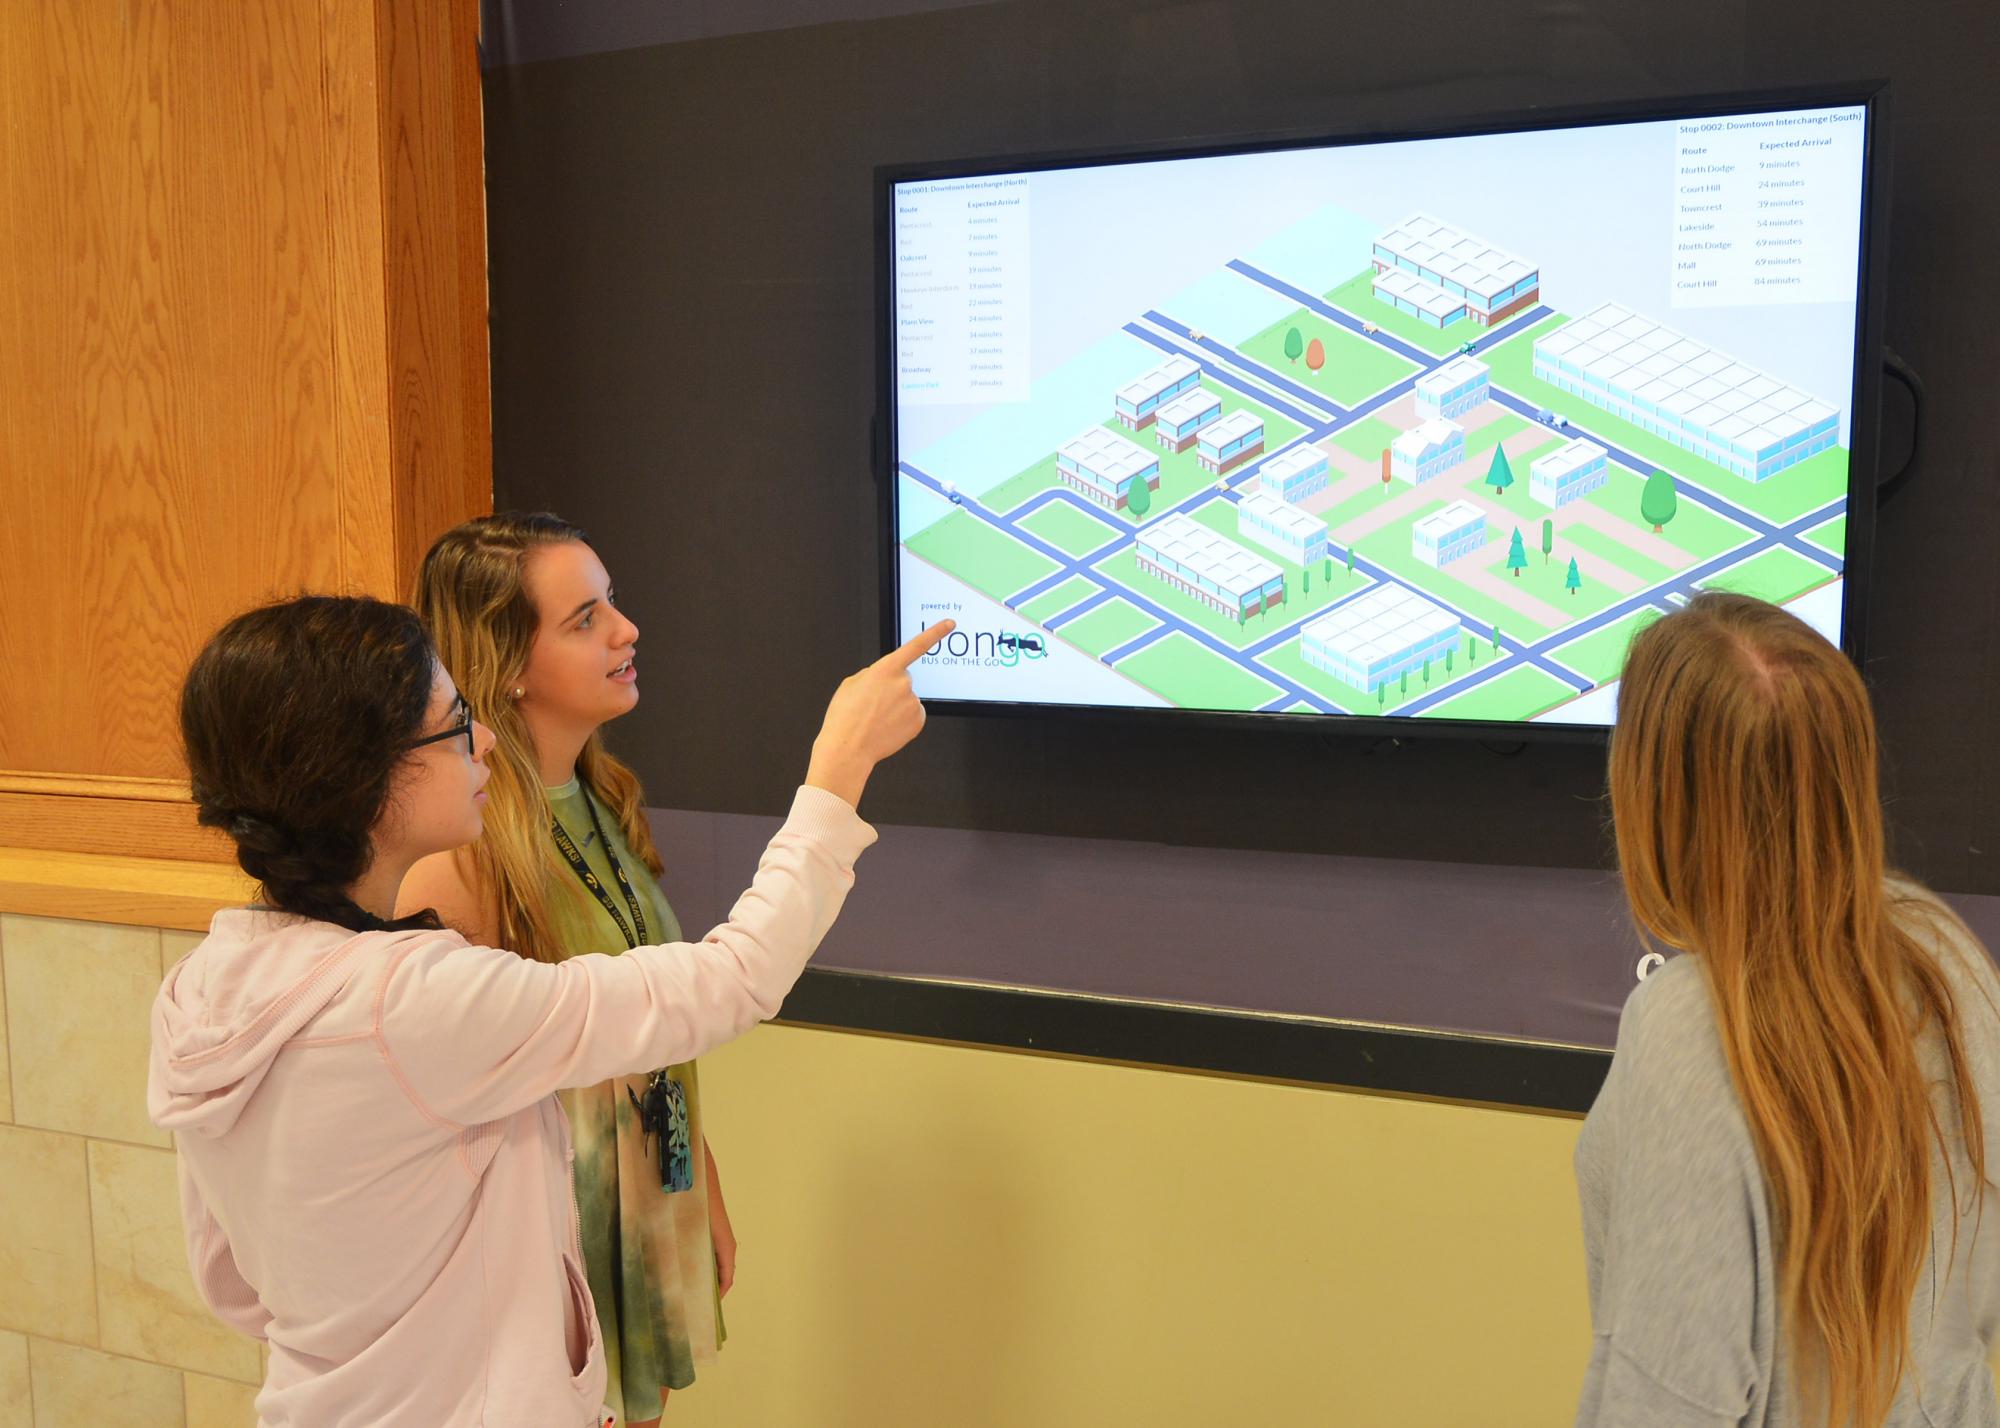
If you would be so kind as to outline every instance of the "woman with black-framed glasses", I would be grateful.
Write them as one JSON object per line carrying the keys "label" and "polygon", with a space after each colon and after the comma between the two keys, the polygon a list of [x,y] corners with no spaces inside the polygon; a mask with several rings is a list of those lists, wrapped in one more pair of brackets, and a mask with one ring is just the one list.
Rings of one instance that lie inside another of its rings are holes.
{"label": "woman with black-framed glasses", "polygon": [[414,750],[456,738],[464,738],[467,758],[476,758],[480,756],[476,745],[475,724],[470,707],[461,695],[455,695],[453,705],[447,716],[447,724],[442,729],[415,739],[406,746],[406,750]]}
{"label": "woman with black-framed glasses", "polygon": [[855,860],[874,836],[853,808],[874,765],[913,738],[924,720],[905,671],[940,630],[845,680],[830,706],[790,818],[766,850],[750,892],[704,942],[641,946],[618,958],[581,956],[553,966],[470,944],[427,910],[393,915],[402,877],[419,858],[478,837],[492,734],[471,718],[412,611],[368,599],[307,596],[232,619],[197,656],[183,689],[180,718],[200,821],[227,830],[262,893],[259,905],[218,913],[207,938],[170,972],[154,1006],[148,1111],[176,1136],[187,1244],[197,1286],[220,1318],[271,1346],[257,1413],[262,1423],[574,1428],[600,1422],[606,1371],[589,1288],[579,1262],[559,1089],[694,1056],[773,1014],[845,898]]}

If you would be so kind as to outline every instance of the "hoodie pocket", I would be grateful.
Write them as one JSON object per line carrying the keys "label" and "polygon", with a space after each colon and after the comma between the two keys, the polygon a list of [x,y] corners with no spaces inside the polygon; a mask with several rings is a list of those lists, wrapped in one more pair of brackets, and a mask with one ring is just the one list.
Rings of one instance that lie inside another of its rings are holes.
{"label": "hoodie pocket", "polygon": [[572,1382],[580,1390],[593,1360],[601,1358],[602,1349],[601,1334],[591,1294],[582,1271],[568,1254],[563,1254],[562,1261],[568,1298],[565,1332],[566,1351],[572,1372]]}

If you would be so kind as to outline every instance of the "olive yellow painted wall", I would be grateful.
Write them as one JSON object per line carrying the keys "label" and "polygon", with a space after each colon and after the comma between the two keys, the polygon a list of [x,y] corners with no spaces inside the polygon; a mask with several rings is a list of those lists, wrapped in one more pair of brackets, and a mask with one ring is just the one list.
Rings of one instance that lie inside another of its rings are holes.
{"label": "olive yellow painted wall", "polygon": [[726,1302],[731,1336],[721,1361],[669,1408],[675,1428],[729,1425],[1033,1425],[1037,1428],[1325,1424],[1507,1428],[1568,1423],[1588,1351],[1589,1323],[1570,1161],[1580,1121],[768,1026],[701,1063],[708,1127],[741,1243],[738,1286]]}

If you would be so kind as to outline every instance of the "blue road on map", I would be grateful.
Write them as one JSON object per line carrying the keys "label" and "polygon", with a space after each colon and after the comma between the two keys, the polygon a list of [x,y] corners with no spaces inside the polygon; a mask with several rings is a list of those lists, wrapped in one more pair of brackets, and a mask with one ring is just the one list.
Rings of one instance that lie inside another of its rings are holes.
{"label": "blue road on map", "polygon": [[[1655,606],[1674,597],[1691,595],[1700,583],[1758,553],[1739,547],[1680,573],[1672,579],[1612,605],[1556,632],[1529,650],[1547,648],[1577,640],[1650,605]],[[1420,714],[1441,702],[1478,686],[1510,667],[1505,661],[1495,661],[1495,667],[1459,680],[1451,687],[1410,701],[1397,709],[1398,714]],[[1845,501],[1836,501],[1788,524],[1781,529],[1788,534],[1806,530],[1838,513]]]}
{"label": "blue road on map", "polygon": [[1324,394],[1302,385],[1271,368],[1207,336],[1197,338],[1191,328],[1155,310],[1148,310],[1143,319],[1182,338],[1215,358],[1246,371],[1263,382],[1307,404],[1321,408],[1325,418],[1339,419],[1344,413],[1342,406]]}
{"label": "blue road on map", "polygon": [[[1079,575],[1116,594],[1168,627],[1162,634],[1178,632],[1258,678],[1284,690],[1292,699],[1301,700],[1324,713],[1351,712],[1274,670],[1239,658],[1239,652],[1136,590],[1111,583],[1089,566],[1130,545],[1135,532],[1128,532],[1081,559],[1071,557],[1018,525],[1011,513],[997,513],[973,497],[961,493],[952,499],[960,508],[1018,540],[1061,567],[1057,572],[1035,583],[1005,602],[1009,607]],[[905,461],[898,464],[902,474],[944,495],[941,481]],[[1178,511],[1206,500],[1211,493],[1205,488],[1174,509]]]}
{"label": "blue road on map", "polygon": [[[1100,656],[1109,667],[1177,632],[1284,693],[1259,707],[1260,712],[1279,712],[1301,702],[1322,713],[1355,713],[1269,666],[1262,658],[1293,640],[1303,627],[1381,582],[1412,589],[1457,618],[1469,637],[1490,645],[1495,627],[1439,595],[1402,579],[1358,552],[1329,542],[1330,559],[1368,576],[1372,583],[1274,628],[1240,650],[1093,568],[1131,545],[1137,530],[1114,523],[1073,489],[1055,486],[1002,513],[963,493],[948,497],[966,511],[1055,563],[1058,568],[1005,599],[1015,609],[1080,576],[1092,584],[1093,592],[1040,623],[1052,631],[1120,597],[1158,622],[1152,628]],[[1351,406],[1344,406],[1155,309],[1123,330],[1164,352],[1195,360],[1207,379],[1283,414],[1305,429],[1155,516],[1189,513],[1220,495],[1233,503],[1270,458],[1301,443],[1317,443],[1411,392],[1419,379],[1460,355],[1429,353],[1379,329],[1371,332],[1360,318],[1239,259],[1228,268],[1415,364],[1418,369]],[[1838,574],[1842,559],[1804,539],[1806,532],[1843,512],[1844,498],[1780,525],[1695,482],[1677,476],[1676,491],[1746,530],[1745,543],[1530,643],[1499,632],[1499,652],[1487,665],[1454,677],[1449,685],[1401,703],[1393,713],[1415,717],[1522,666],[1537,668],[1579,694],[1593,689],[1596,682],[1556,659],[1552,652],[1647,607],[1669,608],[1684,601],[1702,582],[1771,548],[1787,548]],[[1105,526],[1107,541],[1082,556],[1072,557],[1019,524],[1025,518],[1059,501]],[[1608,459],[1643,476],[1657,468],[1586,427],[1570,421],[1552,430],[1568,438],[1586,437],[1604,448]],[[1473,340],[1475,353],[1502,344],[1554,314],[1539,305]],[[1494,384],[1491,399],[1543,428],[1538,406]],[[904,461],[901,473],[943,495],[943,482]]]}

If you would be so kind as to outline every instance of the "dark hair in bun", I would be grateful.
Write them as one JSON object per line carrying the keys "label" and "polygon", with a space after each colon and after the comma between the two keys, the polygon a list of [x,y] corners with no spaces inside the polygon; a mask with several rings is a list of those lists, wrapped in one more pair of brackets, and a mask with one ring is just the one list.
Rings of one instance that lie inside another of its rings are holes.
{"label": "dark hair in bun", "polygon": [[197,656],[183,686],[179,716],[199,823],[224,830],[234,840],[240,866],[261,884],[263,900],[270,906],[358,931],[439,926],[431,910],[386,922],[356,905],[345,891],[370,866],[372,832],[388,799],[393,772],[424,723],[436,669],[434,650],[415,613],[404,607],[364,597],[307,596],[251,611],[228,621]]}

